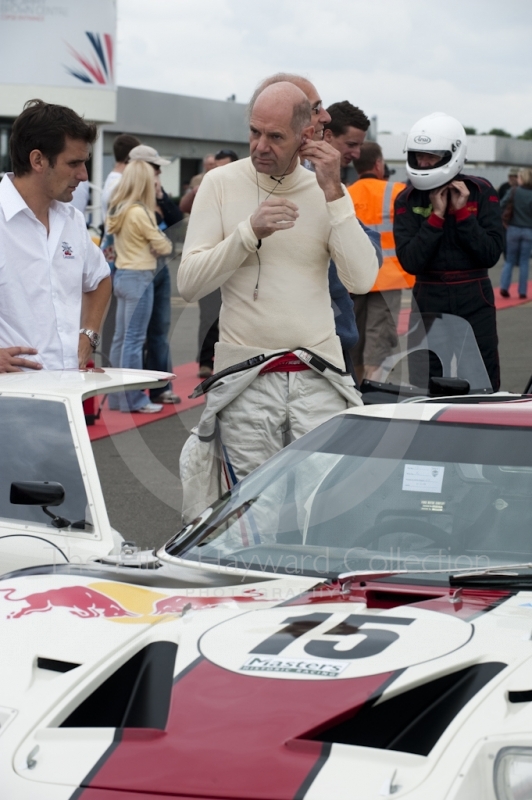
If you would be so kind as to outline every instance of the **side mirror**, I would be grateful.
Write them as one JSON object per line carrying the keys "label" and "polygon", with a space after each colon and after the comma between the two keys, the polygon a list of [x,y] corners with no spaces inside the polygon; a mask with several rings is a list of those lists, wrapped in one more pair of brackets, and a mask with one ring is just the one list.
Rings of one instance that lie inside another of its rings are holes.
{"label": "side mirror", "polygon": [[429,381],[429,396],[432,397],[459,396],[467,395],[470,390],[470,383],[464,379],[449,377],[431,377]]}
{"label": "side mirror", "polygon": [[37,481],[30,481],[26,482],[12,482],[10,489],[10,501],[12,504],[23,505],[41,506],[44,513],[52,519],[52,525],[59,529],[68,527],[71,525],[70,521],[54,514],[48,511],[48,506],[59,506],[64,502],[65,496],[65,491],[63,486],[59,482]]}
{"label": "side mirror", "polygon": [[10,490],[10,503],[20,505],[37,505],[42,507],[55,506],[59,506],[64,502],[65,494],[64,486],[56,482],[28,481],[26,482],[12,482]]}

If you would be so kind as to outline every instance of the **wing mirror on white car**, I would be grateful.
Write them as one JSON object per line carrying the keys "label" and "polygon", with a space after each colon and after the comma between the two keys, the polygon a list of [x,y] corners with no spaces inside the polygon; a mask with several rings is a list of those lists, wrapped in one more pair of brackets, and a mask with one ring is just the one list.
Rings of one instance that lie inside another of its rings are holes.
{"label": "wing mirror on white car", "polygon": [[64,502],[65,496],[65,491],[63,485],[57,482],[39,481],[27,481],[25,482],[12,482],[10,489],[10,503],[20,505],[34,505],[41,506],[44,513],[52,519],[52,525],[57,528],[65,528],[71,525],[70,521],[54,514],[48,510],[48,507],[60,506]]}

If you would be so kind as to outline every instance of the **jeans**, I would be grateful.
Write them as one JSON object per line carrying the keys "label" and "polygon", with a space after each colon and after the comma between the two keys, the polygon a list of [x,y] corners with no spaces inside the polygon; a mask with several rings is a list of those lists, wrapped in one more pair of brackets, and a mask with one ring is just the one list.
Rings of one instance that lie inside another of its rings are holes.
{"label": "jeans", "polygon": [[[158,267],[153,280],[153,307],[147,331],[144,365],[144,369],[166,372],[171,372],[172,370],[168,337],[171,321],[171,282],[168,267],[163,261],[162,266]],[[150,390],[150,398],[153,402],[157,402],[160,395],[171,387],[167,383],[165,387]]]}
{"label": "jeans", "polygon": [[520,227],[509,225],[506,234],[506,258],[501,275],[500,284],[500,288],[508,290],[511,282],[513,266],[518,264],[519,268],[519,276],[518,291],[519,295],[526,295],[527,291],[529,264],[530,257],[532,250],[532,228],[524,227]]}
{"label": "jeans", "polygon": [[200,320],[198,336],[198,361],[201,366],[213,367],[214,353],[214,347],[218,340],[219,331],[218,326],[218,321],[221,305],[221,291],[218,289],[199,300],[200,316]]}
{"label": "jeans", "polygon": [[[134,369],[143,369],[143,348],[153,304],[153,284],[154,270],[137,270],[117,269],[114,277],[113,290],[117,299],[116,324],[110,355],[111,362],[114,367]],[[131,390],[109,397],[109,408],[116,409],[118,396],[118,407],[122,412],[136,411],[148,404],[150,398],[141,390]]]}

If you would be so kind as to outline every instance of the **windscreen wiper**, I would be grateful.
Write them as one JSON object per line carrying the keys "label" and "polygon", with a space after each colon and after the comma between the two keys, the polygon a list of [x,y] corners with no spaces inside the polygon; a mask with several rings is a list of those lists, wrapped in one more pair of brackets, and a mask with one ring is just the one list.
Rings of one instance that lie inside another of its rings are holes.
{"label": "windscreen wiper", "polygon": [[[454,574],[449,577],[449,585],[454,586],[486,588],[501,588],[530,590],[532,587],[532,563],[523,563],[511,565],[503,566],[472,572]],[[529,570],[529,572],[523,572],[523,570]]]}

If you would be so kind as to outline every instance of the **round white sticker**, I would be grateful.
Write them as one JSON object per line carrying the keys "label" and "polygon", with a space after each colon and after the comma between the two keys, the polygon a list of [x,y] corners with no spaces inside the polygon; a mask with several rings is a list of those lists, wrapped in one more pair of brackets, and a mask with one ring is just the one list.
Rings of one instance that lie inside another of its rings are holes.
{"label": "round white sticker", "polygon": [[398,670],[441,657],[463,646],[471,638],[473,626],[457,617],[410,606],[403,606],[391,609],[368,609],[362,604],[325,604],[317,607],[288,606],[252,611],[232,617],[207,631],[200,639],[199,648],[204,657],[223,668],[246,675],[272,678],[324,680],[334,678],[354,678]]}

